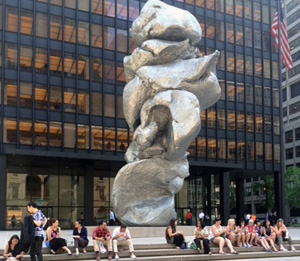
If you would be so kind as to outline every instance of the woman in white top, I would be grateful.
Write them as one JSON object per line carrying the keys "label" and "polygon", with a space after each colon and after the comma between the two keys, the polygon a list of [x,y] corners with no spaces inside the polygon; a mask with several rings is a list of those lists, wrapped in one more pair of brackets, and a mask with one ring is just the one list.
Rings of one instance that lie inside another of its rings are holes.
{"label": "woman in white top", "polygon": [[224,245],[226,245],[229,249],[232,254],[239,254],[233,248],[231,241],[227,238],[225,237],[226,229],[223,229],[221,225],[221,220],[220,218],[216,218],[214,222],[214,224],[211,228],[209,236],[210,241],[215,244],[219,245],[219,253],[222,254],[226,254],[223,250]]}
{"label": "woman in white top", "polygon": [[200,253],[201,246],[200,242],[203,241],[204,251],[205,254],[207,254],[211,255],[211,251],[210,251],[208,235],[208,230],[205,226],[204,222],[202,221],[198,221],[197,224],[196,229],[195,227],[194,234],[195,238],[194,241],[197,247],[197,249],[199,252]]}

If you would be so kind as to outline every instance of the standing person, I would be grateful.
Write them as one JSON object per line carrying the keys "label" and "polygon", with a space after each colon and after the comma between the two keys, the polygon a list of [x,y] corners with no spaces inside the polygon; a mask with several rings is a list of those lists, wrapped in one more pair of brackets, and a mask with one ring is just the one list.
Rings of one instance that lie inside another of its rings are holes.
{"label": "standing person", "polygon": [[268,252],[272,252],[272,251],[265,237],[261,233],[262,226],[261,225],[260,220],[257,219],[255,222],[255,225],[256,231],[258,235],[258,240],[257,240],[260,245],[263,246],[264,249]]}
{"label": "standing person", "polygon": [[219,254],[226,254],[223,250],[224,245],[228,245],[227,246],[232,254],[239,254],[233,248],[233,247],[229,239],[228,240],[225,236],[226,229],[223,229],[221,225],[221,218],[217,217],[214,222],[214,225],[211,227],[209,235],[210,242],[215,244],[218,245],[219,245]]}
{"label": "standing person", "polygon": [[291,237],[290,237],[287,229],[284,223],[283,219],[278,219],[275,228],[275,232],[277,237],[278,243],[280,247],[280,251],[286,251],[288,250],[283,247],[283,241],[288,241],[288,243],[290,246],[291,251],[296,251],[293,245],[293,243]]}
{"label": "standing person", "polygon": [[258,234],[257,234],[255,229],[254,222],[252,219],[250,219],[247,226],[245,227],[246,231],[246,243],[247,247],[252,247],[252,244],[254,240],[254,246],[258,246],[257,244]]}
{"label": "standing person", "polygon": [[42,245],[44,237],[44,233],[43,230],[44,224],[47,219],[46,218],[41,211],[37,209],[37,205],[33,202],[29,202],[27,205],[27,210],[33,217],[33,221],[35,229],[35,239],[32,243],[30,247],[30,253],[31,261],[35,261],[36,260],[35,256],[37,256],[38,260],[38,261],[42,261],[43,260],[42,251]]}
{"label": "standing person", "polygon": [[121,226],[114,229],[112,238],[113,242],[113,246],[115,255],[115,259],[117,260],[119,259],[118,252],[118,245],[125,245],[129,246],[130,254],[130,258],[135,259],[136,259],[136,255],[135,257],[134,252],[133,244],[131,238],[131,236],[129,230],[126,225],[121,225]]}
{"label": "standing person", "polygon": [[167,243],[170,244],[175,244],[177,249],[182,248],[184,248],[185,243],[183,234],[179,230],[178,232],[176,231],[177,221],[175,218],[172,218],[170,221],[169,225],[166,229],[165,235]]}
{"label": "standing person", "polygon": [[14,214],[11,218],[11,223],[12,229],[14,229],[16,224],[16,218]]}
{"label": "standing person", "polygon": [[204,221],[205,213],[204,215],[203,210],[200,210],[199,216],[199,220],[202,221]]}
{"label": "standing person", "polygon": [[50,248],[50,252],[54,255],[56,251],[60,249],[62,249],[70,255],[72,255],[72,253],[67,247],[67,245],[65,239],[61,238],[61,230],[59,226],[59,222],[56,218],[52,218],[50,221],[50,225],[47,229],[46,232],[46,243],[45,241],[46,246]]}
{"label": "standing person", "polygon": [[80,255],[79,254],[79,247],[82,247],[83,249],[83,253],[86,253],[86,249],[85,249],[88,244],[89,240],[88,239],[87,229],[83,226],[83,224],[81,220],[77,220],[75,223],[73,233],[74,243],[76,252],[76,256]]}
{"label": "standing person", "polygon": [[250,219],[251,215],[249,213],[247,214],[246,215],[246,224],[247,226]]}
{"label": "standing person", "polygon": [[264,220],[262,226],[261,231],[261,235],[265,237],[267,241],[272,247],[274,252],[278,252],[278,251],[275,246],[275,241],[276,237],[275,228],[274,228],[270,225],[270,221],[268,220]]}
{"label": "standing person", "polygon": [[204,251],[205,254],[207,254],[211,255],[211,251],[209,246],[208,231],[208,230],[205,225],[203,221],[198,221],[196,227],[194,231],[194,235],[195,237],[194,241],[197,247],[197,249],[199,252],[200,254],[201,245],[201,241],[203,241]]}
{"label": "standing person", "polygon": [[240,245],[241,235],[237,226],[235,226],[235,220],[233,219],[229,219],[228,222],[228,224],[226,228],[226,237],[230,240],[232,244],[233,244],[235,241],[238,248]]}
{"label": "standing person", "polygon": [[112,243],[111,236],[108,229],[107,228],[106,222],[102,221],[100,221],[98,227],[94,229],[93,236],[94,250],[96,253],[96,260],[100,260],[100,251],[99,246],[101,243],[106,246],[107,246],[108,250],[108,259],[111,260],[112,258]]}
{"label": "standing person", "polygon": [[277,218],[277,213],[275,210],[272,216],[273,225],[276,225],[277,224],[278,216]]}
{"label": "standing person", "polygon": [[265,218],[265,220],[268,220],[269,218],[269,213],[267,211]]}
{"label": "standing person", "polygon": [[186,225],[192,225],[192,214],[190,209],[189,209],[186,215]]}
{"label": "standing person", "polygon": [[256,216],[254,212],[253,212],[250,218],[252,220],[255,222],[256,218]]}
{"label": "standing person", "polygon": [[13,235],[5,246],[3,254],[4,259],[5,258],[9,258],[5,260],[8,260],[14,257],[15,258],[18,260],[24,260],[23,257],[23,253],[21,250],[20,244],[19,243],[20,241],[18,236],[17,235]]}
{"label": "standing person", "polygon": [[109,217],[109,224],[110,226],[114,226],[115,224],[115,217],[113,212],[110,208]]}

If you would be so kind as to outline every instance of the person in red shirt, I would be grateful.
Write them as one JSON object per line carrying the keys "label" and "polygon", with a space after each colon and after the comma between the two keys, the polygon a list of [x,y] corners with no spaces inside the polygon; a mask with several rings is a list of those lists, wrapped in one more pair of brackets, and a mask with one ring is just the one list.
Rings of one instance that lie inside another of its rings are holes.
{"label": "person in red shirt", "polygon": [[192,214],[190,210],[189,209],[186,215],[186,225],[192,225]]}
{"label": "person in red shirt", "polygon": [[100,260],[100,248],[99,246],[102,242],[104,246],[107,246],[107,250],[109,251],[108,255],[108,259],[111,260],[112,258],[112,243],[111,236],[108,229],[106,227],[106,222],[104,221],[100,221],[98,227],[94,229],[93,236],[94,250],[96,253],[96,259],[97,261]]}

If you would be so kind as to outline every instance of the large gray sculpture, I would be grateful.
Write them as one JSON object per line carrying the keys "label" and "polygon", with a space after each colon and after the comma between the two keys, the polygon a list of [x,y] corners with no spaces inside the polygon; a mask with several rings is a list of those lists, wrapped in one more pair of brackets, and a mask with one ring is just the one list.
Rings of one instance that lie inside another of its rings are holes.
{"label": "large gray sculpture", "polygon": [[219,55],[218,50],[211,55],[202,57],[195,45],[201,40],[201,29],[198,22],[194,16],[188,12],[168,5],[157,0],[149,0],[143,8],[139,16],[134,22],[131,29],[132,38],[138,46],[131,55],[124,58],[124,65],[127,83],[123,95],[123,109],[126,120],[130,128],[134,133],[132,142],[127,150],[125,157],[127,164],[117,174],[113,189],[112,196],[114,211],[119,220],[127,225],[144,226],[158,226],[168,224],[171,218],[176,217],[176,213],[174,209],[174,194],[181,190],[185,178],[189,176],[189,169],[186,151],[199,132],[201,127],[200,111],[214,104],[219,99],[221,92],[216,75],[216,61]]}

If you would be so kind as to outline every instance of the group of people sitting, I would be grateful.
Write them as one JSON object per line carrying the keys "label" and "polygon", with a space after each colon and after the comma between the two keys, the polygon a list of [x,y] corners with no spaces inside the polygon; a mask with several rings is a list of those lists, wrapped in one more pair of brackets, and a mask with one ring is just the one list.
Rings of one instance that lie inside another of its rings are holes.
{"label": "group of people sitting", "polygon": [[[289,251],[283,247],[283,241],[288,241],[291,251],[295,251],[292,240],[286,227],[282,219],[278,219],[276,225],[271,226],[269,220],[264,220],[261,225],[261,221],[257,219],[254,222],[251,218],[246,225],[245,219],[242,219],[237,227],[234,219],[229,219],[226,227],[221,227],[221,218],[216,218],[209,231],[202,220],[197,221],[196,227],[194,231],[194,243],[200,254],[202,246],[203,244],[204,253],[211,255],[210,245],[208,244],[212,243],[219,246],[219,254],[226,254],[223,250],[224,246],[227,246],[231,254],[239,254],[233,247],[234,245],[237,247],[249,247],[261,245],[267,252],[278,252],[277,246],[275,244],[276,242],[279,246],[279,251]],[[170,244],[175,244],[178,249],[183,249],[187,248],[187,243],[185,242],[185,238],[182,232],[176,230],[177,223],[177,219],[171,219],[169,226],[166,229],[166,241]]]}
{"label": "group of people sitting", "polygon": [[[112,260],[112,250],[114,250],[115,259],[119,260],[118,251],[118,246],[128,246],[130,251],[130,256],[132,259],[136,259],[130,233],[126,225],[122,225],[114,229],[112,237],[104,221],[100,221],[99,226],[94,229],[93,234],[93,240],[94,250],[96,254],[96,260],[100,260],[100,254],[106,252],[105,246],[107,247],[108,253],[108,259]],[[59,222],[56,218],[50,219],[50,225],[46,231],[45,245],[49,248],[51,253],[54,254],[61,249],[70,255],[72,255],[71,250],[67,247],[67,243],[65,239],[61,238],[61,229],[59,226]],[[87,253],[86,248],[89,242],[87,229],[83,225],[81,220],[76,220],[72,236],[74,240],[75,254],[77,257],[79,254],[79,249],[82,248],[82,253]],[[12,260],[23,260],[24,253],[20,244],[20,239],[17,235],[13,235],[5,246],[3,257]]]}

